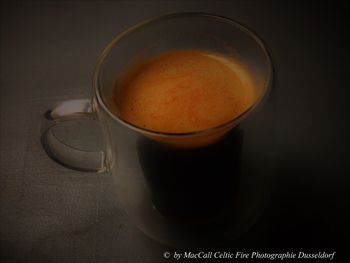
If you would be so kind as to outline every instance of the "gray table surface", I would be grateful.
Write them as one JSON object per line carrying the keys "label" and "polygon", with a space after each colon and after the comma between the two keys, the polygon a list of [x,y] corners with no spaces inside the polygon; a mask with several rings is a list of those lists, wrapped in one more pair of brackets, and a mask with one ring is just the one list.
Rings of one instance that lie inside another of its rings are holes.
{"label": "gray table surface", "polygon": [[[349,65],[349,21],[346,17],[350,10],[338,3],[297,4],[292,2],[250,1],[69,1],[1,2],[1,58],[0,187],[0,262],[162,262],[162,254],[167,248],[155,243],[140,233],[129,220],[115,196],[110,177],[106,174],[81,173],[64,168],[47,157],[40,144],[39,138],[42,113],[56,103],[65,99],[89,97],[92,93],[91,79],[96,60],[102,48],[118,33],[142,19],[159,14],[184,11],[201,11],[219,14],[236,19],[251,27],[262,36],[271,49],[276,69],[276,129],[274,134],[276,143],[276,178],[274,212],[265,220],[270,223],[273,217],[284,216],[288,218],[290,212],[301,214],[292,224],[283,225],[283,220],[274,219],[275,225],[262,225],[263,233],[269,237],[270,250],[295,230],[304,229],[306,238],[312,248],[325,247],[335,251],[347,234],[347,218],[345,210],[349,208],[347,186],[347,176],[349,172]],[[72,142],[79,144],[79,131],[75,134],[71,127],[63,128],[62,133],[72,133]],[[86,142],[98,136],[98,130],[92,127],[91,132],[83,136]],[[267,238],[256,235],[255,247],[262,247]],[[298,240],[285,242],[285,249],[301,246]]]}

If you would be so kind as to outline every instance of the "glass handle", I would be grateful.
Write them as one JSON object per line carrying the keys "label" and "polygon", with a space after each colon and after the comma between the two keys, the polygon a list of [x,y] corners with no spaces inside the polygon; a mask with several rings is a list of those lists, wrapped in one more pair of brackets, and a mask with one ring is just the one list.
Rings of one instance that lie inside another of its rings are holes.
{"label": "glass handle", "polygon": [[105,151],[85,151],[77,149],[64,143],[57,138],[52,131],[52,128],[64,121],[81,120],[89,120],[93,119],[96,120],[96,115],[92,106],[91,100],[87,99],[77,99],[75,100],[69,100],[62,102],[53,109],[48,111],[44,114],[44,118],[42,122],[41,133],[41,139],[42,145],[48,156],[65,167],[81,171],[98,172],[106,172],[105,157]]}

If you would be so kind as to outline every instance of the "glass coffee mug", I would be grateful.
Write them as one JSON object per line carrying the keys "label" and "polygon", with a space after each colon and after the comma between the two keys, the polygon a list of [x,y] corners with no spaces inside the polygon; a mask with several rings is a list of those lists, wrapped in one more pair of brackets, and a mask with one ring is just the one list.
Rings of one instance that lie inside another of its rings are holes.
{"label": "glass coffee mug", "polygon": [[[42,130],[42,144],[48,155],[54,160],[67,167],[81,171],[102,172],[110,173],[115,184],[116,191],[127,212],[141,231],[156,240],[171,245],[185,245],[235,237],[239,236],[254,223],[263,209],[267,186],[264,184],[264,180],[256,181],[249,179],[249,175],[241,170],[243,133],[238,126],[254,109],[268,92],[272,81],[272,65],[270,57],[264,44],[255,33],[233,20],[215,15],[199,13],[182,13],[161,16],[141,22],[115,37],[103,51],[97,63],[93,78],[94,96],[90,99],[71,100],[63,102],[45,114]],[[115,82],[129,63],[141,58],[146,59],[165,51],[188,48],[215,51],[236,58],[246,65],[252,76],[257,96],[252,106],[240,115],[220,126],[194,132],[182,133],[169,133],[154,131],[133,125],[116,114],[113,96]],[[103,150],[95,152],[82,151],[69,146],[56,138],[51,128],[63,121],[81,120],[82,119],[96,119],[102,127],[105,145]]]}

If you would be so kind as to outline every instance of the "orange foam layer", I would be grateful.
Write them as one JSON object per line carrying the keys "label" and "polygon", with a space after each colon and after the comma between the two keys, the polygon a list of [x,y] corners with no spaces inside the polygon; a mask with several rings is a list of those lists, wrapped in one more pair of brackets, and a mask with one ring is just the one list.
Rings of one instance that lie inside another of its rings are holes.
{"label": "orange foam layer", "polygon": [[135,66],[127,71],[116,83],[115,99],[119,115],[125,120],[139,127],[155,131],[175,133],[192,132],[210,128],[223,124],[235,118],[251,106],[254,100],[254,90],[251,78],[248,72],[240,62],[234,60],[213,52],[198,50],[176,50],[163,53]]}

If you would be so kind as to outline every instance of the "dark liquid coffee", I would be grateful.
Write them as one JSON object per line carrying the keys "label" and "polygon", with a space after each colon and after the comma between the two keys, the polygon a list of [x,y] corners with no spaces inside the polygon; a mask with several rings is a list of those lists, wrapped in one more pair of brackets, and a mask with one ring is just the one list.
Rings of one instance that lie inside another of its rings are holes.
{"label": "dark liquid coffee", "polygon": [[[255,99],[255,89],[250,73],[240,61],[215,52],[202,50],[172,50],[158,55],[143,62],[132,66],[117,79],[115,85],[115,96],[116,114],[126,121],[138,127],[155,132],[170,133],[175,137],[180,133],[194,133],[217,127],[235,119],[252,105]],[[239,169],[239,159],[241,144],[241,136],[239,130],[235,129],[229,132],[232,126],[227,127],[185,140],[180,139],[174,140],[154,134],[149,134],[138,141],[138,152],[143,171],[150,188],[154,204],[159,212],[172,218],[198,221],[198,219],[208,220],[219,214],[230,205],[236,191]]]}
{"label": "dark liquid coffee", "polygon": [[242,139],[242,133],[237,127],[227,134],[224,139],[216,143],[200,148],[180,148],[170,147],[148,138],[143,138],[138,141],[138,152],[144,174],[151,190],[154,205],[159,212],[166,216],[176,219],[196,222],[201,221],[205,222],[213,219],[229,208],[235,196],[239,179],[240,161],[240,155]]}

